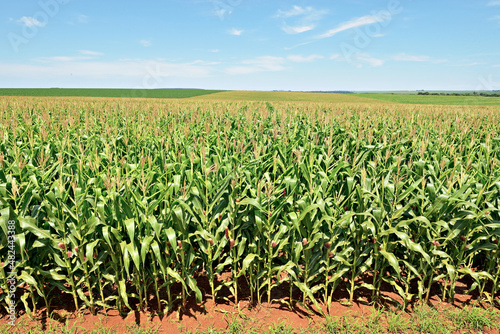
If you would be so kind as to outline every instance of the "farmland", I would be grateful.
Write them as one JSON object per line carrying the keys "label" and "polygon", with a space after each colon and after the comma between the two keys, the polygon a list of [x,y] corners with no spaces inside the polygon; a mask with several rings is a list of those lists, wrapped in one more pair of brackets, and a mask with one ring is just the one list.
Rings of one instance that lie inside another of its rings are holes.
{"label": "farmland", "polygon": [[312,102],[335,103],[364,103],[389,104],[392,102],[382,101],[376,99],[348,94],[326,93],[294,92],[266,91],[224,91],[217,93],[190,98],[194,100],[232,101],[275,101],[298,102]]}
{"label": "farmland", "polygon": [[[50,308],[55,295],[69,295],[71,309],[92,312],[113,309],[123,312],[152,309],[161,312],[186,309],[189,299],[199,304],[208,299],[218,302],[247,300],[253,305],[276,302],[276,291],[287,291],[279,299],[291,309],[300,304],[328,312],[339,291],[345,294],[345,303],[351,305],[362,297],[375,304],[389,302],[405,307],[435,297],[452,302],[457,294],[457,285],[466,282],[465,292],[498,307],[500,284],[500,167],[500,107],[398,105],[394,103],[361,103],[368,100],[344,100],[340,103],[304,102],[217,101],[216,93],[194,99],[176,100],[16,97],[0,97],[0,247],[1,306],[7,309],[11,302],[6,279],[10,271],[16,272],[17,306],[29,312]],[[15,230],[15,244],[9,244],[7,235]],[[16,250],[14,258],[9,256],[9,247]]]}
{"label": "farmland", "polygon": [[320,93],[296,92],[264,91],[229,91],[192,89],[66,89],[53,88],[49,89],[22,89],[0,88],[0,96],[22,96],[45,97],[96,97],[119,98],[154,98],[183,99],[185,98],[197,100],[232,101],[275,101],[308,102],[343,103],[383,103],[388,104],[389,102],[376,99],[357,96],[350,94]]}
{"label": "farmland", "polygon": [[500,106],[500,98],[496,97],[472,96],[451,96],[429,95],[418,95],[406,92],[389,94],[379,93],[348,94],[332,93],[273,91],[229,91],[194,89],[72,89],[64,88],[32,89],[0,88],[0,96],[53,97],[61,97],[128,98],[142,99],[146,98],[167,99],[183,99],[215,101],[247,101],[310,102],[333,103],[361,103],[382,104],[386,105],[395,103],[404,104],[456,105]]}
{"label": "farmland", "polygon": [[446,105],[481,105],[500,106],[500,97],[471,96],[453,96],[431,95],[401,94],[354,94],[355,96],[360,97],[380,100],[383,101],[407,104],[423,104]]}
{"label": "farmland", "polygon": [[89,97],[130,98],[186,98],[219,92],[218,90],[186,89],[88,89],[66,88],[23,88],[19,89],[13,88],[0,88],[0,96],[20,96],[73,97]]}

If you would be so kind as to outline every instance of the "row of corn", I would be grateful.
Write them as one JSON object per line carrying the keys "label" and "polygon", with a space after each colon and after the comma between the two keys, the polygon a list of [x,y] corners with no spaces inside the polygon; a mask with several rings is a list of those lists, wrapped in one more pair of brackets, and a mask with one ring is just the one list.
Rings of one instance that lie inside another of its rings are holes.
{"label": "row of corn", "polygon": [[[67,292],[75,309],[97,310],[115,308],[121,311],[153,308],[160,311],[184,306],[189,298],[239,301],[242,297],[254,303],[273,302],[276,290],[287,291],[283,302],[330,306],[340,291],[347,293],[349,303],[368,290],[372,303],[392,299],[404,305],[416,301],[425,301],[435,295],[444,300],[453,300],[459,282],[466,282],[465,293],[499,304],[500,252],[500,109],[492,107],[387,106],[249,102],[131,101],[37,98],[30,99],[0,98],[0,304],[7,309],[11,303],[7,285],[8,272],[15,272],[17,288],[15,304],[31,312],[50,307]],[[9,221],[15,221],[15,261],[9,261],[8,233]]]}

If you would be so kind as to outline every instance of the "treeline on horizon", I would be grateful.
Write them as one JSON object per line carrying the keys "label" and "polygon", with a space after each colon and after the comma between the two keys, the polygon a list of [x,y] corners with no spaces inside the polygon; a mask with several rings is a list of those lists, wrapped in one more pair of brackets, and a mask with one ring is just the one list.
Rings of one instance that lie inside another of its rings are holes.
{"label": "treeline on horizon", "polygon": [[417,95],[433,95],[452,96],[475,96],[494,97],[500,97],[500,92],[494,91],[498,93],[485,93],[481,92],[481,93],[474,92],[470,93],[471,92],[461,93],[438,93],[422,92],[418,92]]}

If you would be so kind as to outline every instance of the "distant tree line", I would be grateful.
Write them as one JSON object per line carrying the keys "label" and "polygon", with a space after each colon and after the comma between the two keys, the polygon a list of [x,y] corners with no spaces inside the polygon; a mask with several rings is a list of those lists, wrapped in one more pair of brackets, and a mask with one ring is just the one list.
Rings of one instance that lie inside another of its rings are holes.
{"label": "distant tree line", "polygon": [[500,97],[500,93],[490,93],[485,93],[481,92],[481,93],[474,92],[470,93],[471,92],[461,93],[434,93],[418,91],[417,95],[432,95],[451,96],[475,96],[494,97]]}

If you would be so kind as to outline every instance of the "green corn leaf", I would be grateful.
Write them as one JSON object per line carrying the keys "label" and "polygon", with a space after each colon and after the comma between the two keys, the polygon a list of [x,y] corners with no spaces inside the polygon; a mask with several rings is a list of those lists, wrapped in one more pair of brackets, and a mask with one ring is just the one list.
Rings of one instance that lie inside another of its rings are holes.
{"label": "green corn leaf", "polygon": [[382,249],[381,251],[380,249],[380,254],[387,260],[389,264],[395,271],[398,277],[400,277],[400,269],[398,261],[396,257],[393,253],[390,253]]}
{"label": "green corn leaf", "polygon": [[150,246],[153,240],[153,236],[146,236],[143,240],[141,244],[141,262],[143,266],[145,265],[146,261],[146,256],[147,254],[150,250]]}
{"label": "green corn leaf", "polygon": [[128,235],[130,241],[132,242],[135,240],[134,238],[136,226],[135,225],[134,219],[128,219],[124,221],[124,222]]}

